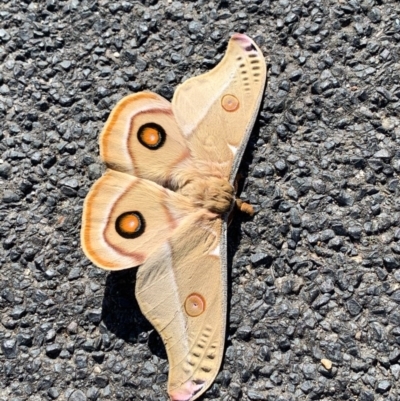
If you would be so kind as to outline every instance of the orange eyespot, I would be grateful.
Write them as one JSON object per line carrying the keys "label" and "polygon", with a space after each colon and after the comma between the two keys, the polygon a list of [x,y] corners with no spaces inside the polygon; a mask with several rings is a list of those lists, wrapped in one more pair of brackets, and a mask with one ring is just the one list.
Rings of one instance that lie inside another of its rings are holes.
{"label": "orange eyespot", "polygon": [[120,227],[123,231],[131,233],[136,232],[140,226],[140,221],[137,215],[129,214],[131,215],[126,215],[121,219],[120,223]]}
{"label": "orange eyespot", "polygon": [[239,107],[239,101],[235,96],[231,95],[226,95],[222,97],[221,103],[222,107],[228,112],[232,112],[237,110]]}
{"label": "orange eyespot", "polygon": [[206,306],[204,298],[199,294],[195,293],[192,293],[186,298],[185,303],[185,310],[188,316],[195,317],[199,316],[200,315],[204,312]]}
{"label": "orange eyespot", "polygon": [[138,134],[138,139],[141,144],[145,147],[151,150],[155,150],[161,147],[164,143],[166,138],[166,134],[164,129],[160,125],[153,123],[143,124],[139,129]]}
{"label": "orange eyespot", "polygon": [[145,127],[141,134],[142,141],[143,140],[148,146],[152,147],[156,146],[159,142],[160,138],[159,131],[155,129],[150,127]]}
{"label": "orange eyespot", "polygon": [[141,235],[144,231],[145,226],[145,222],[143,216],[139,212],[135,211],[129,211],[131,212],[126,212],[120,215],[117,219],[115,223],[115,228],[118,234],[124,238],[130,239],[135,238]]}

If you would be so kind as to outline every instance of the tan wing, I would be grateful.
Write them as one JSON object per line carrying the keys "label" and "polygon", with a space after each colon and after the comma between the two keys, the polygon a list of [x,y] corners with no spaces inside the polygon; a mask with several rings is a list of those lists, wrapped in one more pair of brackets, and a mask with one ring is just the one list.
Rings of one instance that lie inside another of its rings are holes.
{"label": "tan wing", "polygon": [[177,124],[171,108],[171,103],[160,96],[150,92],[143,92],[127,96],[120,100],[111,113],[100,136],[100,153],[103,160],[109,168],[154,181],[165,186],[169,182],[171,170],[175,165],[189,156],[186,140],[183,136]]}
{"label": "tan wing", "polygon": [[184,135],[189,141],[193,159],[197,161],[204,161],[222,166],[224,176],[232,181],[236,176],[237,168],[256,118],[261,101],[266,78],[266,65],[261,51],[251,39],[241,34],[236,34],[230,39],[226,53],[221,62],[211,71],[188,80],[178,87],[173,98],[172,107],[177,122]]}
{"label": "tan wing", "polygon": [[175,193],[152,182],[134,177],[124,173],[108,170],[100,179],[95,182],[85,200],[83,213],[81,235],[82,247],[86,255],[94,264],[105,269],[116,270],[137,266],[145,262],[148,256],[160,247],[178,226],[183,217],[194,210],[187,198]]}
{"label": "tan wing", "polygon": [[136,295],[141,310],[162,337],[168,356],[169,366],[168,392],[172,401],[185,401],[197,399],[212,383],[219,370],[222,358],[224,347],[226,316],[226,277],[225,242],[222,237],[223,223],[221,219],[210,220],[203,212],[199,212],[186,218],[170,239],[164,243],[156,253],[152,254],[144,265],[140,266],[137,274]]}

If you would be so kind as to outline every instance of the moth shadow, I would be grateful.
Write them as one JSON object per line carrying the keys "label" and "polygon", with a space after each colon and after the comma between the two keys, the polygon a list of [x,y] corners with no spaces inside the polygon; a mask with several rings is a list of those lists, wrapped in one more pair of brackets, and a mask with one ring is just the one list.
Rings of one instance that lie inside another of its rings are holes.
{"label": "moth shadow", "polygon": [[122,270],[124,271],[110,272],[107,276],[102,306],[102,318],[104,323],[108,330],[119,338],[129,343],[148,343],[149,348],[152,353],[162,359],[167,359],[165,349],[161,338],[153,327],[144,316],[140,310],[138,303],[135,297],[135,290],[137,269]]}
{"label": "moth shadow", "polygon": [[[259,120],[257,119],[248,142],[239,167],[236,179],[236,197],[240,198],[240,194],[242,193],[245,186],[246,177],[248,177],[250,170],[250,166],[252,162],[254,152],[257,150],[257,141],[260,135],[260,130],[261,126]],[[235,209],[233,218],[228,229],[228,254],[227,256],[228,268],[231,268],[233,257],[239,248],[241,228],[242,222],[251,221],[253,217],[243,212],[236,210]]]}
{"label": "moth shadow", "polygon": [[252,217],[240,211],[236,211],[231,223],[228,228],[227,237],[227,267],[228,271],[227,278],[227,291],[228,295],[227,304],[227,318],[228,328],[229,330],[230,312],[230,304],[232,293],[233,278],[232,275],[233,260],[235,255],[238,251],[240,246],[241,238],[241,227],[244,222],[251,221]]}
{"label": "moth shadow", "polygon": [[[233,260],[235,255],[239,250],[242,234],[242,224],[248,221],[252,221],[253,217],[243,212],[236,210],[227,232],[227,256],[228,278],[227,289],[228,293],[227,306],[227,335],[234,333],[229,328],[232,290],[233,281],[232,272]],[[253,129],[244,153],[238,172],[236,180],[237,189],[236,192],[236,196],[240,199],[240,195],[245,188],[245,183],[246,179],[249,175],[250,170],[250,166],[252,162],[254,153],[257,149],[257,141],[260,136],[261,125],[258,117]],[[226,341],[226,346],[227,348],[228,341]]]}

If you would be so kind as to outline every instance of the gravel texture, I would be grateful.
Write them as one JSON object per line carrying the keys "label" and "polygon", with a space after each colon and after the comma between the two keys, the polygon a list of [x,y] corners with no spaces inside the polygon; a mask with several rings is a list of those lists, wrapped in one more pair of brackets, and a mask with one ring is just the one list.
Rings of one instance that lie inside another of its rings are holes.
{"label": "gravel texture", "polygon": [[120,97],[141,90],[152,90],[170,99],[177,84],[216,65],[222,56],[228,39],[233,32],[245,32],[258,42],[268,61],[268,83],[261,113],[241,166],[245,182],[241,198],[252,203],[258,212],[253,219],[238,215],[229,232],[229,258],[231,266],[229,318],[225,356],[219,376],[203,400],[257,400],[280,401],[315,400],[400,400],[400,197],[400,3],[395,0],[328,0],[154,1],[2,0],[0,7],[0,244],[0,401],[84,400],[166,400],[167,361],[161,340],[141,314],[134,298],[135,271],[108,274],[90,264],[80,249],[79,231],[83,200],[93,182],[104,171],[98,156],[98,135],[109,113]]}

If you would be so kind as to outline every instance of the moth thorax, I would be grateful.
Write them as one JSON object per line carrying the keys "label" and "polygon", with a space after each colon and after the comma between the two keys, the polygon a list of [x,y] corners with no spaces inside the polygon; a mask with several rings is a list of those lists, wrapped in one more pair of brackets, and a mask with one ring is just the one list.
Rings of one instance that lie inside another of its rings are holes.
{"label": "moth thorax", "polygon": [[230,183],[227,180],[216,177],[209,177],[205,179],[196,179],[189,182],[181,189],[181,193],[191,199],[196,206],[204,208],[214,213],[221,214],[228,212],[231,208],[234,201],[234,189]]}

